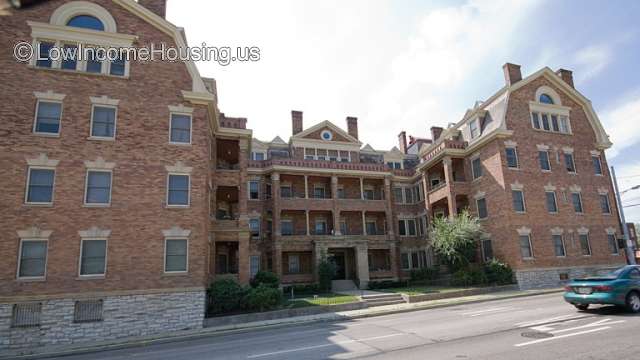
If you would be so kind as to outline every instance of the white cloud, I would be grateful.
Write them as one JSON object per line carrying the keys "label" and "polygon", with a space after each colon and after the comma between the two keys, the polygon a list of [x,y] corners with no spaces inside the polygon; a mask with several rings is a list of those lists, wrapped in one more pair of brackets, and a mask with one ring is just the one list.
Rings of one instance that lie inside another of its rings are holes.
{"label": "white cloud", "polygon": [[603,71],[608,64],[613,60],[613,52],[610,46],[602,44],[604,45],[591,45],[580,50],[575,54],[575,58],[574,60],[578,67],[576,74],[577,74],[576,81],[578,83],[582,83],[596,76]]}
{"label": "white cloud", "polygon": [[628,100],[622,102],[617,106],[603,112],[600,116],[602,122],[613,143],[613,147],[608,152],[608,156],[612,159],[619,155],[621,151],[626,148],[637,144],[640,140],[640,95],[630,97]]}
{"label": "white cloud", "polygon": [[[640,184],[640,161],[633,162],[616,167],[616,173],[618,180],[620,191],[624,191]],[[640,189],[636,190],[631,190],[621,195],[622,203],[624,207],[625,219],[628,222],[640,223],[640,206],[633,206],[629,207],[629,205],[640,204]]]}

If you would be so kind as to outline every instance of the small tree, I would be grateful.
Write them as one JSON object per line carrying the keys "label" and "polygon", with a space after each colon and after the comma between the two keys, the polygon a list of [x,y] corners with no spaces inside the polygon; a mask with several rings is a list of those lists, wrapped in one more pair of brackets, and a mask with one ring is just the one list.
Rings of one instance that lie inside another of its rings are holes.
{"label": "small tree", "polygon": [[481,240],[487,238],[486,234],[482,229],[477,218],[472,216],[465,210],[461,214],[448,218],[435,217],[430,230],[430,235],[435,252],[439,256],[454,270],[466,267],[469,263],[476,255],[477,244]]}
{"label": "small tree", "polygon": [[251,286],[255,288],[262,284],[268,287],[275,288],[279,288],[280,282],[276,274],[272,272],[266,271],[258,271],[254,277],[251,281]]}
{"label": "small tree", "polygon": [[334,262],[328,259],[324,251],[321,255],[321,259],[318,265],[318,272],[320,291],[327,293],[331,291],[331,283],[336,273],[336,266]]}

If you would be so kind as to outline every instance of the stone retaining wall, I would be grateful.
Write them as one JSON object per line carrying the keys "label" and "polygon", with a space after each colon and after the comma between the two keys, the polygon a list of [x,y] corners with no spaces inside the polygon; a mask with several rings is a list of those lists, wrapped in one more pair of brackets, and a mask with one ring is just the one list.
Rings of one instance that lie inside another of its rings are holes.
{"label": "stone retaining wall", "polygon": [[18,351],[27,354],[40,347],[47,347],[97,341],[112,340],[122,338],[152,335],[181,330],[202,328],[205,309],[205,290],[200,291],[176,292],[136,295],[114,296],[103,297],[103,320],[95,322],[75,323],[74,318],[75,299],[71,298],[38,301],[42,304],[40,326],[21,328],[12,327],[13,303],[0,303],[0,354],[9,351],[14,352]]}
{"label": "stone retaining wall", "polygon": [[528,270],[516,271],[516,276],[517,282],[521,290],[550,288],[557,287],[562,287],[569,280],[573,279],[606,274],[620,266],[602,266],[600,267],[583,267],[561,268],[534,270],[526,271]]}
{"label": "stone retaining wall", "polygon": [[478,295],[501,291],[518,290],[518,285],[508,285],[502,286],[468,289],[464,290],[447,292],[441,293],[436,293],[417,295],[402,295],[403,299],[408,303],[413,303],[451,298]]}

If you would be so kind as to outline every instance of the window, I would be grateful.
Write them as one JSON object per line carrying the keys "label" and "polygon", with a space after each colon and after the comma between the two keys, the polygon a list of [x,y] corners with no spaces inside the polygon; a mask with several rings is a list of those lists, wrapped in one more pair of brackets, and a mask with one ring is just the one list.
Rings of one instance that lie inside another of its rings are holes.
{"label": "window", "polygon": [[91,137],[100,138],[111,138],[111,139],[115,137],[116,115],[116,108],[112,107],[100,106],[94,105],[92,110],[91,129]]}
{"label": "window", "polygon": [[18,278],[44,278],[46,271],[47,254],[48,242],[40,240],[22,240],[21,244],[18,273]]}
{"label": "window", "polygon": [[554,132],[560,132],[559,126],[558,117],[557,115],[551,115],[551,119],[552,129]]}
{"label": "window", "polygon": [[552,239],[554,248],[555,256],[559,257],[563,257],[566,256],[565,248],[563,239],[562,235],[552,235]]}
{"label": "window", "polygon": [[293,274],[301,273],[300,272],[300,260],[299,255],[290,254],[289,256],[288,254],[288,273]]}
{"label": "window", "polygon": [[492,241],[488,239],[486,240],[482,240],[481,247],[483,259],[484,262],[489,261],[493,259],[494,258],[493,254],[492,245]]}
{"label": "window", "polygon": [[103,300],[84,300],[82,301],[76,301],[74,307],[74,323],[94,322],[103,321]]}
{"label": "window", "polygon": [[520,235],[519,238],[521,254],[523,259],[526,259],[533,258],[532,248],[530,239],[530,235]]}
{"label": "window", "polygon": [[377,229],[376,222],[374,221],[367,221],[366,224],[366,234],[369,235],[377,235]]}
{"label": "window", "polygon": [[564,153],[565,166],[567,171],[571,173],[575,173],[576,171],[573,155],[574,154],[568,153]]}
{"label": "window", "polygon": [[480,134],[480,130],[478,124],[478,119],[474,119],[476,120],[472,120],[469,124],[469,128],[471,137],[471,139],[473,139],[477,138]]}
{"label": "window", "polygon": [[562,133],[569,134],[570,132],[569,120],[568,119],[566,116],[560,116],[560,132]]}
{"label": "window", "polygon": [[53,194],[55,174],[55,170],[51,169],[29,168],[28,181],[28,186],[26,199],[26,203],[33,204],[49,204],[53,202]]}
{"label": "window", "polygon": [[188,206],[190,202],[189,196],[190,184],[190,176],[188,175],[169,174],[168,181],[168,195],[167,204],[170,206]]}
{"label": "window", "polygon": [[97,18],[93,16],[87,15],[80,15],[72,17],[67,23],[67,26],[82,28],[99,31],[104,31],[104,24]]}
{"label": "window", "polygon": [[607,234],[608,244],[612,255],[617,255],[619,254],[619,250],[616,237],[615,234]]}
{"label": "window", "polygon": [[126,62],[122,55],[123,54],[118,54],[118,56],[114,58],[113,59],[110,64],[110,68],[109,71],[110,75],[119,76],[124,76],[125,74],[125,67]]}
{"label": "window", "polygon": [[171,114],[170,127],[170,143],[191,144],[191,116],[182,114]]}
{"label": "window", "polygon": [[265,199],[271,199],[272,197],[272,184],[268,183],[266,184],[265,185]]}
{"label": "window", "polygon": [[363,194],[364,195],[364,199],[369,200],[374,200],[374,190],[372,189],[364,189]]}
{"label": "window", "polygon": [[394,195],[394,199],[395,203],[399,203],[400,204],[404,202],[403,199],[403,189],[399,187],[394,187],[393,191]]}
{"label": "window", "polygon": [[94,48],[87,48],[86,55],[87,53],[86,66],[86,72],[91,73],[95,73],[99,74],[102,73],[102,62],[100,59],[105,57],[98,49]]}
{"label": "window", "polygon": [[313,197],[319,199],[324,199],[325,197],[325,189],[324,185],[320,184],[315,184],[314,186],[314,190]]}
{"label": "window", "polygon": [[345,199],[345,195],[344,186],[340,185],[337,189],[337,195],[338,199]]}
{"label": "window", "polygon": [[106,205],[110,204],[112,172],[108,171],[99,171],[91,170],[87,172],[85,196],[85,204],[90,205]]}
{"label": "window", "polygon": [[544,150],[538,152],[539,162],[541,170],[546,171],[551,171],[551,167],[549,159],[549,155],[548,151]]}
{"label": "window", "polygon": [[526,211],[524,198],[523,191],[521,190],[512,190],[512,198],[514,211],[519,212],[524,212]]}
{"label": "window", "polygon": [[581,197],[580,193],[575,192],[571,194],[573,206],[576,213],[583,213],[583,208],[582,204]]}
{"label": "window", "polygon": [[106,266],[106,240],[82,240],[81,245],[80,272],[80,276],[97,276],[105,274]]}
{"label": "window", "polygon": [[324,140],[328,141],[332,140],[333,137],[331,132],[328,130],[323,130],[321,133],[321,138]]}
{"label": "window", "polygon": [[293,224],[291,220],[282,220],[281,223],[281,233],[284,237],[285,236],[293,235]]}
{"label": "window", "polygon": [[582,255],[586,256],[590,256],[591,254],[591,250],[590,245],[589,238],[588,234],[581,234],[580,233],[579,238],[581,249],[581,251]]}
{"label": "window", "polygon": [[60,124],[62,109],[62,104],[57,102],[38,101],[36,107],[36,119],[33,132],[41,134],[59,134],[60,130]]}
{"label": "window", "polygon": [[515,147],[508,147],[505,149],[506,153],[507,166],[510,168],[518,168],[519,166],[518,162],[517,151]]}
{"label": "window", "polygon": [[260,256],[250,256],[250,277],[253,279],[260,270]]}
{"label": "window", "polygon": [[533,114],[532,112],[532,123],[534,128],[536,129],[540,129],[541,126],[540,125],[539,114],[534,112]]}
{"label": "window", "polygon": [[341,220],[340,223],[340,231],[342,235],[348,235],[348,231],[346,222],[345,220]]}
{"label": "window", "polygon": [[476,201],[478,212],[478,218],[483,219],[487,218],[488,214],[487,206],[485,198],[479,198],[481,199],[476,199]]}
{"label": "window", "polygon": [[280,194],[282,198],[291,198],[292,196],[292,190],[291,185],[287,184],[283,185],[281,185],[280,190]]}
{"label": "window", "polygon": [[188,247],[186,239],[167,239],[165,242],[165,272],[187,272],[187,247]]}
{"label": "window", "polygon": [[472,175],[474,180],[477,179],[483,175],[482,168],[482,166],[480,158],[479,157],[472,160]]}
{"label": "window", "polygon": [[36,67],[52,68],[52,61],[50,55],[50,50],[54,47],[54,43],[50,42],[45,42],[43,41],[38,43],[38,58],[36,62]]}
{"label": "window", "polygon": [[549,117],[548,114],[542,114],[542,126],[545,131],[550,131]]}
{"label": "window", "polygon": [[601,208],[603,214],[609,214],[611,213],[608,195],[606,194],[600,194],[599,196],[600,200],[600,204]]}
{"label": "window", "polygon": [[414,195],[413,192],[413,188],[409,187],[405,187],[404,189],[405,193],[405,201],[407,204],[411,204],[415,203]]}
{"label": "window", "polygon": [[410,269],[409,254],[407,253],[401,253],[401,265],[402,269],[406,270]]}
{"label": "window", "polygon": [[76,70],[77,66],[77,58],[78,49],[76,45],[65,44],[63,47],[63,51],[61,63],[61,69],[68,70]]}
{"label": "window", "polygon": [[265,160],[265,154],[260,152],[253,152],[253,160],[262,161],[260,160]]}
{"label": "window", "polygon": [[416,236],[416,227],[415,220],[413,219],[408,219],[410,220],[405,220],[407,221],[408,235],[411,236]]}
{"label": "window", "polygon": [[399,231],[399,235],[402,236],[407,236],[407,231],[406,227],[405,222],[404,220],[399,220],[398,223]]}
{"label": "window", "polygon": [[253,180],[254,181],[249,181],[248,185],[249,191],[249,199],[254,200],[260,199],[259,198],[259,181]]}
{"label": "window", "polygon": [[592,156],[592,161],[595,175],[603,175],[600,157],[598,156]]}
{"label": "window", "polygon": [[327,224],[326,220],[322,219],[316,219],[315,222],[315,234],[318,235],[326,235],[327,233]]}
{"label": "window", "polygon": [[42,303],[22,303],[20,304],[14,304],[13,307],[12,316],[11,327],[15,328],[22,327],[36,327],[40,325],[40,321],[42,309]]}
{"label": "window", "polygon": [[547,191],[545,192],[546,200],[546,206],[549,213],[556,213],[558,212],[556,195],[554,191]]}
{"label": "window", "polygon": [[260,219],[258,218],[253,218],[249,220],[249,225],[251,237],[253,239],[259,239],[260,237]]}
{"label": "window", "polygon": [[540,103],[550,104],[554,104],[554,102],[552,98],[548,94],[544,94],[544,93],[540,95],[539,100]]}
{"label": "window", "polygon": [[425,235],[426,237],[425,229],[425,225],[423,221],[423,217],[418,217],[420,218],[416,218],[416,222],[418,225],[418,235],[421,236]]}

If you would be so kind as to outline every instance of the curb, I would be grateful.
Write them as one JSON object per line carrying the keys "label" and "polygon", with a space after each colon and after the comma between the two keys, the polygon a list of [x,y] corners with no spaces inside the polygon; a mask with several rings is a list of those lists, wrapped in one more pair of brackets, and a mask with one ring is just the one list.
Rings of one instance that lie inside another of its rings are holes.
{"label": "curb", "polygon": [[[415,306],[403,309],[383,309],[366,313],[349,315],[345,314],[335,313],[331,316],[302,319],[298,317],[288,318],[292,320],[277,323],[242,326],[226,329],[206,328],[189,333],[174,335],[163,335],[127,342],[81,347],[72,349],[25,355],[0,355],[0,360],[17,359],[36,359],[76,355],[131,348],[143,347],[158,344],[192,340],[238,333],[242,333],[257,330],[282,328],[286,326],[359,319],[418,311],[450,307],[454,306],[520,298],[562,293],[563,289],[550,289],[533,292],[491,297],[486,298],[444,302],[446,300],[461,299],[465,298],[455,298],[427,301],[421,306],[414,302]],[[444,301],[440,304],[426,304],[434,301]],[[332,315],[326,313],[318,315]]]}

